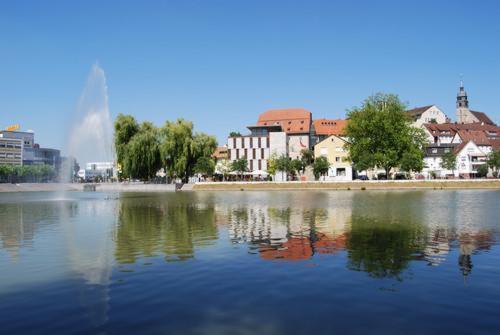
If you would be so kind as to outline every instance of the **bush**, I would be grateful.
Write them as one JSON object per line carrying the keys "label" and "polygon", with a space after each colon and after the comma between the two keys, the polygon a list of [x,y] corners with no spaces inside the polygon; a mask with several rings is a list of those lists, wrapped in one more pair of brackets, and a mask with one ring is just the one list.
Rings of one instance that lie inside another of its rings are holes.
{"label": "bush", "polygon": [[488,166],[485,164],[481,165],[477,168],[477,177],[482,178],[486,177],[488,172]]}

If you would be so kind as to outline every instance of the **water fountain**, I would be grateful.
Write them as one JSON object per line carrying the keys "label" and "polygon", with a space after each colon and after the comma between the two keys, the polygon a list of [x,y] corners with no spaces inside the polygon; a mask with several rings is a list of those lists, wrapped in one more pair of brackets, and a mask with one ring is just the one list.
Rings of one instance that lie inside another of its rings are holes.
{"label": "water fountain", "polygon": [[67,152],[69,156],[75,157],[83,169],[88,162],[111,162],[114,160],[113,139],[113,127],[108,104],[108,97],[106,79],[104,71],[98,64],[94,64],[88,76],[86,84],[78,102],[72,126],[68,135],[68,142]]}

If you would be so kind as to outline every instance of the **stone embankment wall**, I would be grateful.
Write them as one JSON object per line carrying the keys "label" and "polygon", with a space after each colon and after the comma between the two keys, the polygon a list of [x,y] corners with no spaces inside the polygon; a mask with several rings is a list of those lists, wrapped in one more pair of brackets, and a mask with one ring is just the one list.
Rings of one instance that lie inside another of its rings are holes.
{"label": "stone embankment wall", "polygon": [[370,190],[401,189],[500,189],[500,179],[492,180],[477,180],[432,180],[418,181],[412,180],[390,181],[360,181],[338,182],[324,182],[320,181],[316,182],[225,182],[211,183],[207,182],[194,184],[193,190],[312,190],[317,189],[340,190]]}

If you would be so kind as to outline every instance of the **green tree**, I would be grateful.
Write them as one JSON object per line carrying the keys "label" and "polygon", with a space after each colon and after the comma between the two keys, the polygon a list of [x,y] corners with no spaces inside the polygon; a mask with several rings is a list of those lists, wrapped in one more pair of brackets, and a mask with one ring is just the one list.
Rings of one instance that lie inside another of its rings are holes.
{"label": "green tree", "polygon": [[279,171],[287,173],[291,171],[291,161],[286,155],[282,155],[276,159],[276,167],[277,171]]}
{"label": "green tree", "polygon": [[220,174],[222,174],[223,177],[223,181],[225,181],[228,175],[231,170],[231,163],[229,160],[225,159],[222,160],[221,160],[216,164],[216,168]]}
{"label": "green tree", "polygon": [[488,166],[491,168],[493,172],[493,176],[496,178],[498,177],[500,168],[500,150],[496,150],[498,151],[493,151],[488,155],[487,162]]}
{"label": "green tree", "polygon": [[326,157],[322,156],[316,158],[313,164],[313,172],[316,179],[317,180],[318,180],[320,176],[325,175],[328,171],[330,165]]}
{"label": "green tree", "polygon": [[422,129],[413,128],[410,124],[405,113],[406,107],[396,95],[379,93],[366,99],[361,107],[352,109],[348,113],[349,121],[346,128],[346,136],[350,139],[346,145],[349,150],[351,160],[358,170],[364,170],[381,166],[388,176],[392,168],[399,167],[403,162],[406,169],[417,170],[424,166],[417,162],[423,158],[423,148],[425,144],[425,136]]}
{"label": "green tree", "polygon": [[483,178],[487,176],[488,172],[488,166],[487,164],[483,164],[479,166],[478,165],[477,171],[477,175],[479,178]]}
{"label": "green tree", "polygon": [[240,132],[231,131],[229,135],[229,137],[240,137],[242,136]]}
{"label": "green tree", "polygon": [[442,156],[442,160],[441,165],[444,169],[448,170],[452,170],[453,175],[456,168],[456,161],[457,155],[450,149],[451,150],[447,152]]}
{"label": "green tree", "polygon": [[125,173],[130,177],[145,180],[149,180],[154,177],[162,165],[160,153],[160,146],[159,131],[151,122],[143,122],[140,126],[138,131],[130,140],[125,147],[125,158],[123,162],[123,168]]}
{"label": "green tree", "polygon": [[135,118],[129,115],[124,115],[120,113],[117,117],[114,124],[114,139],[115,149],[117,157],[117,162],[123,166],[125,160],[127,155],[127,146],[130,141],[135,134],[139,131],[139,125],[135,119]]}
{"label": "green tree", "polygon": [[233,161],[231,165],[231,170],[238,173],[241,177],[242,178],[243,177],[243,173],[248,171],[248,163],[246,159],[245,158],[241,158]]}
{"label": "green tree", "polygon": [[217,144],[216,139],[212,136],[201,133],[193,134],[193,126],[192,122],[183,119],[179,119],[174,122],[167,121],[162,130],[165,139],[161,145],[161,152],[166,170],[170,177],[176,177],[181,178],[184,182],[188,182],[189,177],[193,175],[195,163],[202,157],[210,157],[213,153]]}
{"label": "green tree", "polygon": [[291,160],[290,165],[290,170],[293,175],[296,175],[300,173],[300,172],[304,172],[305,168],[304,161],[298,158]]}
{"label": "green tree", "polygon": [[206,177],[207,176],[211,176],[214,174],[215,168],[215,163],[213,158],[207,157],[202,157],[197,160],[197,161],[194,167],[194,171]]}
{"label": "green tree", "polygon": [[302,162],[302,173],[304,173],[307,166],[309,166],[313,163],[314,159],[314,154],[312,150],[308,149],[302,149],[301,152],[301,158],[300,158]]}
{"label": "green tree", "polygon": [[267,165],[267,172],[272,176],[274,176],[276,174],[277,170],[277,156],[274,152],[269,159]]}

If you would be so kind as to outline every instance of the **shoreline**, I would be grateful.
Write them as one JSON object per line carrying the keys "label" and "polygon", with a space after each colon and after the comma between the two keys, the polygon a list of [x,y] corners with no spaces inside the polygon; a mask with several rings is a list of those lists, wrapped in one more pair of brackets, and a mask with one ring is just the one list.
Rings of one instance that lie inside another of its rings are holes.
{"label": "shoreline", "polygon": [[205,182],[196,183],[193,187],[194,191],[231,191],[242,190],[246,191],[259,190],[298,190],[380,190],[420,189],[451,189],[455,190],[462,189],[487,189],[500,190],[500,179],[482,180],[427,180],[417,181],[413,180],[383,181],[311,181],[303,182],[299,181],[281,182]]}
{"label": "shoreline", "polygon": [[[416,190],[427,189],[447,189],[451,190],[470,189],[500,190],[500,179],[483,180],[425,180],[421,181],[409,180],[387,181],[311,181],[303,182],[299,181],[281,182],[201,182],[194,184],[185,184],[180,191],[273,191],[294,190],[298,191],[317,190],[391,190],[412,189]],[[175,184],[169,184],[117,183],[89,184],[55,183],[25,183],[23,184],[0,184],[0,193],[25,192],[55,192],[59,191],[74,192],[84,192],[84,185],[96,185],[96,192],[175,192]]]}

